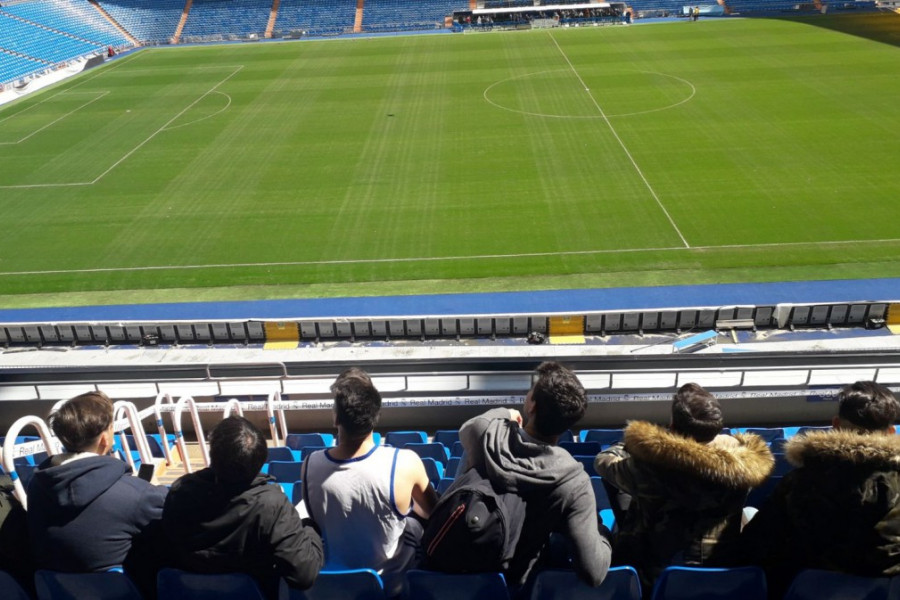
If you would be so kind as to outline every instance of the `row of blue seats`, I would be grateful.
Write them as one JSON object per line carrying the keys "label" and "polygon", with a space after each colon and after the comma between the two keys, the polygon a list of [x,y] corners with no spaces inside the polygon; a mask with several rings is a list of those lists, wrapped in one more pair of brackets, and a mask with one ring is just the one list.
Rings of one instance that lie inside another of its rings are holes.
{"label": "row of blue seats", "polygon": [[[767,593],[766,577],[758,567],[712,568],[670,567],[661,574],[652,592],[652,600],[765,600]],[[570,570],[548,570],[538,574],[530,591],[530,600],[640,600],[642,596],[638,575],[631,566],[613,567],[600,587],[591,589]],[[888,600],[900,597],[900,576],[892,578],[869,578],[818,570],[806,570],[796,577],[784,600]],[[409,600],[504,600],[510,597],[502,573],[447,574],[413,569],[405,574],[405,597]],[[157,597],[162,600],[263,600],[263,595],[253,579],[241,573],[214,574],[198,574],[167,568],[159,571]],[[34,577],[38,600],[71,600],[93,599],[143,600],[126,575],[118,572],[75,574],[38,571]],[[344,571],[323,571],[308,591],[290,590],[283,586],[278,600],[383,600],[385,596],[383,582],[378,574],[368,569]],[[0,594],[6,600],[31,600],[30,596],[7,574],[0,571]]]}
{"label": "row of blue seats", "polygon": [[42,0],[35,2],[22,2],[2,7],[3,12],[49,28],[58,32],[63,32],[105,46],[118,46],[128,44],[128,40],[94,8],[87,2],[77,2],[73,0]]}

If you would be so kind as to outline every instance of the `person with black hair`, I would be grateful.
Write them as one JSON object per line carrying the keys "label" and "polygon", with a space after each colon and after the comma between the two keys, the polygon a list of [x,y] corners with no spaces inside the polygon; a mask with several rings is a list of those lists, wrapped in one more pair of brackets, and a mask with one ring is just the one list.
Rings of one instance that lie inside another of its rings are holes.
{"label": "person with black hair", "polygon": [[[551,534],[558,533],[568,542],[574,570],[583,581],[592,586],[600,586],[606,575],[610,561],[610,543],[601,532],[593,489],[587,471],[566,450],[557,446],[560,437],[583,417],[587,406],[587,397],[584,388],[574,373],[559,363],[548,361],[537,366],[535,380],[525,399],[522,413],[515,409],[495,408],[469,420],[460,427],[459,436],[465,453],[459,473],[476,468],[498,493],[514,493],[521,497],[525,504],[524,519],[514,553],[505,572],[506,579],[512,588],[527,589],[532,577],[549,558]],[[461,547],[458,552],[465,553],[467,548]]]}
{"label": "person with black hair", "polygon": [[723,417],[718,400],[696,383],[688,383],[679,388],[673,398],[669,429],[641,421],[630,422],[625,430],[623,441],[598,454],[594,462],[595,471],[630,500],[626,509],[617,511],[617,530],[613,545],[615,563],[634,566],[638,570],[643,591],[648,598],[658,575],[669,565],[722,566],[732,564],[739,554],[737,545],[740,532],[744,502],[750,489],[762,484],[773,469],[774,459],[764,440],[755,435],[722,435]]}
{"label": "person with black hair", "polygon": [[833,430],[807,432],[793,437],[785,445],[786,459],[796,467],[785,476],[744,529],[742,536],[747,562],[766,568],[770,597],[780,599],[799,570],[811,568],[839,571],[869,577],[900,575],[900,436],[895,435],[894,424],[900,416],[900,405],[890,389],[871,381],[860,381],[842,388],[838,395],[838,410],[832,421]]}
{"label": "person with black hair", "polygon": [[339,375],[331,387],[334,400],[334,419],[339,441],[335,447],[314,452],[304,462],[302,479],[304,508],[321,527],[327,551],[326,569],[372,568],[382,574],[389,596],[401,592],[403,571],[414,566],[423,529],[419,519],[427,519],[437,500],[436,492],[431,485],[420,457],[412,450],[375,445],[374,432],[381,411],[381,396],[368,375],[362,369],[350,368]]}
{"label": "person with black hair", "polygon": [[244,572],[255,578],[268,598],[278,598],[279,578],[283,578],[289,586],[305,590],[312,586],[324,562],[322,539],[314,522],[302,519],[279,486],[269,484],[275,480],[259,473],[268,456],[264,435],[244,417],[232,416],[221,421],[211,432],[209,438],[210,466],[195,473],[184,475],[173,483],[163,509],[162,525],[169,542],[167,549],[172,566],[199,573]]}
{"label": "person with black hair", "polygon": [[37,568],[66,572],[100,572],[122,566],[145,591],[151,589],[156,573],[142,559],[155,543],[167,489],[133,476],[130,468],[125,462],[109,455],[113,447],[113,402],[104,392],[88,392],[68,400],[49,416],[49,426],[64,448],[64,452],[47,458],[36,469],[27,489],[28,504],[27,519],[33,557]]}

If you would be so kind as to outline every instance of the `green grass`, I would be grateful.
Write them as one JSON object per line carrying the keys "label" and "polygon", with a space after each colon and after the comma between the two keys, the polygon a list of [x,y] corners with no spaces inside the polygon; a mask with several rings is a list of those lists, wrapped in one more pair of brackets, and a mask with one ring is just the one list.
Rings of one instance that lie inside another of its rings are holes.
{"label": "green grass", "polygon": [[142,51],[0,109],[0,210],[4,225],[0,249],[0,307],[531,289],[900,276],[900,110],[900,19],[895,14],[840,19],[708,21],[632,27],[155,49]]}

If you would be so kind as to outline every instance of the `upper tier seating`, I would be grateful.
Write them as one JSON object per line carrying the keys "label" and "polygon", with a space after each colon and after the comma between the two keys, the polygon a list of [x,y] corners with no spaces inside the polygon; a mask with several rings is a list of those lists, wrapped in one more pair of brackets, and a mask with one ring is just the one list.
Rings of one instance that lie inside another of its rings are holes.
{"label": "upper tier seating", "polygon": [[454,10],[460,10],[466,7],[468,3],[457,0],[429,0],[412,4],[405,0],[366,0],[363,13],[363,30],[371,32],[438,29],[443,28],[445,17],[452,15]]}
{"label": "upper tier seating", "polygon": [[272,4],[270,0],[194,0],[186,24],[182,33],[182,40],[187,42],[205,39],[226,39],[231,36],[245,37],[251,34],[257,34],[261,39],[264,35]]}
{"label": "upper tier seating", "polygon": [[102,45],[118,47],[130,45],[128,40],[90,4],[83,1],[77,2],[70,0],[40,0],[20,3],[4,7],[0,12],[16,16],[28,21],[42,25],[57,32],[67,33],[75,37]]}
{"label": "upper tier seating", "polygon": [[309,35],[335,35],[351,31],[354,25],[356,10],[356,0],[285,0],[280,3],[278,15],[275,26],[275,30],[282,35],[295,31],[305,31]]}
{"label": "upper tier seating", "polygon": [[20,20],[0,10],[0,48],[20,53],[22,55],[54,64],[74,59],[78,57],[104,51],[105,45],[81,40],[42,28],[33,23]]}
{"label": "upper tier seating", "polygon": [[114,0],[104,0],[99,3],[111,16],[133,36],[143,43],[168,43],[175,33],[185,4],[185,0],[127,0],[127,3],[121,3]]}

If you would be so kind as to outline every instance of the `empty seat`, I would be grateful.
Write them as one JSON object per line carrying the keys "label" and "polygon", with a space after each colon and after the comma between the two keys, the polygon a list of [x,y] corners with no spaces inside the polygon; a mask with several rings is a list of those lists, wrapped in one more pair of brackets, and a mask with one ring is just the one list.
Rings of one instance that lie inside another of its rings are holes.
{"label": "empty seat", "polygon": [[267,455],[267,462],[280,461],[295,461],[297,458],[291,449],[286,446],[280,446],[268,448]]}
{"label": "empty seat", "polygon": [[172,568],[165,568],[160,570],[157,576],[157,592],[159,600],[265,600],[262,592],[254,579],[248,575],[243,573],[209,574],[192,573]]}
{"label": "empty seat", "polygon": [[464,449],[460,441],[456,441],[450,448],[450,454],[451,458],[454,457],[460,457],[463,455]]}
{"label": "empty seat", "polygon": [[436,487],[444,475],[444,469],[442,464],[430,458],[421,458],[427,475],[432,485]]}
{"label": "empty seat", "polygon": [[[899,596],[891,594],[891,578],[885,577],[864,577],[829,571],[812,569],[808,569],[800,572],[794,579],[783,600],[840,600],[844,599],[863,600],[888,600]],[[898,581],[895,592],[900,592],[900,583]]]}
{"label": "empty seat", "polygon": [[785,433],[784,428],[778,427],[774,427],[772,428],[742,428],[738,430],[733,430],[733,433],[738,432],[759,435],[767,444],[771,444],[776,439],[785,437]]}
{"label": "empty seat", "polygon": [[384,439],[385,444],[396,447],[401,447],[409,443],[425,443],[428,441],[426,432],[422,431],[390,431],[385,434]]}
{"label": "empty seat", "polygon": [[578,462],[582,464],[589,476],[593,476],[597,474],[593,466],[596,455],[576,455],[572,457]]}
{"label": "empty seat", "polygon": [[459,431],[454,429],[455,430],[440,430],[436,431],[433,437],[433,441],[441,443],[448,448],[452,448],[453,444],[459,440]]}
{"label": "empty seat", "polygon": [[453,478],[445,477],[441,478],[436,487],[436,491],[439,496],[443,494],[452,484],[454,480]]}
{"label": "empty seat", "polygon": [[607,576],[599,587],[593,587],[580,580],[574,571],[564,570],[547,570],[538,574],[531,592],[530,600],[641,600],[641,588],[637,572],[633,567],[623,566],[609,569]]}
{"label": "empty seat", "polygon": [[38,600],[82,600],[90,598],[118,600],[141,600],[142,596],[128,576],[120,572],[66,573],[44,570],[38,570],[35,574],[35,583]]}
{"label": "empty seat", "polygon": [[624,429],[589,429],[580,431],[580,440],[584,442],[599,442],[604,449],[609,446],[622,441],[624,433]]}
{"label": "empty seat", "polygon": [[303,462],[287,461],[273,461],[269,463],[268,474],[276,479],[280,483],[292,483],[297,480],[301,479],[302,466]]}
{"label": "empty seat", "polygon": [[420,570],[411,570],[405,574],[410,600],[502,600],[510,598],[508,593],[503,575],[499,573],[451,574]]}
{"label": "empty seat", "polygon": [[674,566],[665,569],[656,581],[652,596],[653,600],[767,600],[767,588],[765,575],[762,569],[758,567],[714,568],[682,567]]}
{"label": "empty seat", "polygon": [[570,454],[582,456],[589,455],[595,456],[597,454],[603,449],[600,443],[595,441],[587,441],[585,442],[559,442],[559,447],[567,450]]}
{"label": "empty seat", "polygon": [[432,443],[407,443],[402,447],[416,452],[422,458],[431,458],[445,466],[446,466],[449,459],[449,451],[443,444],[431,442]]}
{"label": "empty seat", "polygon": [[306,446],[312,446],[329,447],[333,445],[333,437],[331,434],[319,433],[297,433],[295,434],[288,434],[285,443],[286,446],[294,450],[301,450]]}
{"label": "empty seat", "polygon": [[451,456],[448,460],[447,464],[445,468],[445,477],[455,478],[459,469],[461,462],[461,457],[455,456]]}
{"label": "empty seat", "polygon": [[320,572],[312,588],[305,591],[290,589],[290,600],[383,600],[385,596],[383,581],[375,571],[370,569],[324,571]]}

